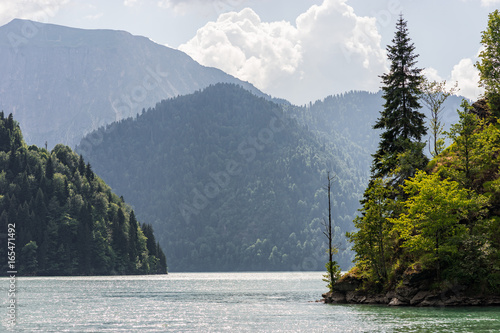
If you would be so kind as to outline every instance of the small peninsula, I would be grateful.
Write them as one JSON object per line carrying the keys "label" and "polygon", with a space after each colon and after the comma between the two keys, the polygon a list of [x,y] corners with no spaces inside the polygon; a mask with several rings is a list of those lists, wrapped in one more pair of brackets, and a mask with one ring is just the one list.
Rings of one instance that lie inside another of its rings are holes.
{"label": "small peninsula", "polygon": [[[373,156],[372,177],[362,199],[360,213],[354,220],[357,231],[347,234],[356,253],[355,266],[329,286],[331,290],[323,295],[325,303],[385,304],[396,306],[500,306],[500,75],[498,71],[500,30],[500,14],[497,10],[489,15],[488,29],[482,35],[483,50],[476,66],[480,73],[480,85],[485,88],[484,97],[471,105],[465,99],[458,111],[459,119],[447,132],[443,132],[440,117],[442,101],[454,91],[446,88],[445,83],[428,82],[416,66],[414,47],[409,38],[406,23],[401,16],[392,46],[388,47],[389,58],[392,62],[390,72],[381,76],[386,103],[374,128],[382,130],[379,148]],[[421,100],[431,111],[429,134],[424,123],[424,114],[419,111]],[[423,153],[427,145],[432,156],[431,160]],[[445,142],[451,143],[445,150]]]}
{"label": "small peninsula", "polygon": [[402,185],[401,199],[387,197],[387,183],[380,181],[373,182],[365,195],[364,214],[354,221],[359,231],[349,235],[357,252],[355,267],[336,281],[330,292],[323,294],[325,303],[386,304],[393,306],[500,306],[500,123],[497,112],[492,112],[486,100],[481,100],[470,106],[464,104],[464,110],[459,112],[461,121],[453,126],[450,134],[454,139],[453,144],[429,162],[423,171],[419,171]]}

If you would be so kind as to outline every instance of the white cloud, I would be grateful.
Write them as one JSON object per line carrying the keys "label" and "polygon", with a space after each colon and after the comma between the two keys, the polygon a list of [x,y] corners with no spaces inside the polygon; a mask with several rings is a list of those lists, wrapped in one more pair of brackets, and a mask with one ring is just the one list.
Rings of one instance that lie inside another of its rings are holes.
{"label": "white cloud", "polygon": [[[479,76],[479,72],[474,66],[473,60],[469,58],[465,58],[453,67],[448,80],[446,82],[446,88],[451,89],[457,84],[459,89],[456,94],[475,101],[485,91],[478,86]],[[428,80],[440,82],[444,81],[436,69],[431,67],[423,69],[423,73]]]}
{"label": "white cloud", "polygon": [[500,0],[481,0],[481,5],[485,7],[496,5],[496,4],[500,4]]}
{"label": "white cloud", "polygon": [[360,17],[355,14],[353,8],[347,5],[345,0],[326,0],[320,5],[315,5],[297,18],[294,26],[288,22],[262,22],[259,17],[253,10],[246,8],[238,13],[233,12],[221,14],[216,22],[211,22],[199,29],[195,37],[178,48],[204,65],[217,67],[239,78],[250,82],[266,92],[279,97],[284,97],[295,103],[301,104],[333,94],[355,89],[377,91],[380,85],[379,75],[387,70],[385,52],[380,46],[381,37],[377,29],[375,18]]}
{"label": "white cloud", "polygon": [[274,80],[281,79],[295,72],[301,61],[301,49],[298,43],[297,30],[287,22],[281,22],[263,23],[254,11],[248,8],[238,13],[228,13],[220,15],[217,22],[211,22],[198,30],[197,35],[186,44],[180,46],[181,50],[189,54],[196,60],[205,65],[217,67],[243,80],[251,82],[264,89]]}
{"label": "white cloud", "polygon": [[479,87],[479,71],[475,67],[472,58],[466,58],[461,60],[458,64],[454,66],[451,75],[451,82],[458,82],[458,86],[460,89],[459,94],[472,100],[476,100],[484,93],[484,89]]}
{"label": "white cloud", "polygon": [[5,24],[15,18],[29,19],[40,22],[46,22],[56,14],[60,7],[68,3],[70,0],[33,0],[27,1],[7,0],[3,0],[0,4],[0,24]]}
{"label": "white cloud", "polygon": [[304,62],[302,68],[304,75],[301,81],[301,89],[311,86],[316,93],[307,97],[311,100],[322,98],[330,94],[356,89],[375,91],[380,88],[380,80],[378,76],[387,70],[386,63],[385,50],[380,46],[381,38],[377,28],[375,18],[357,16],[354,12],[353,8],[347,5],[344,0],[326,0],[320,5],[312,6],[309,10],[298,17],[296,22],[303,51]]}
{"label": "white cloud", "polygon": [[422,73],[426,78],[427,80],[431,82],[433,81],[442,82],[443,80],[441,76],[439,75],[437,70],[431,67],[427,68],[425,68],[422,72]]}

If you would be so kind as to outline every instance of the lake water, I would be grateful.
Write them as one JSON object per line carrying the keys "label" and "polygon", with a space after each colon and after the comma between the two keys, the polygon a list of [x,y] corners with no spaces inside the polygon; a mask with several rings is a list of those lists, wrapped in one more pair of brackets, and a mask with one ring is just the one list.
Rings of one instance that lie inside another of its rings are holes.
{"label": "lake water", "polygon": [[8,279],[0,278],[1,318],[0,332],[230,332],[500,332],[500,308],[393,308],[385,306],[329,305],[315,302],[326,289],[321,272],[289,272],[285,273],[173,273],[164,276],[16,278],[17,324],[12,330],[7,325],[8,299],[7,294],[9,283]]}

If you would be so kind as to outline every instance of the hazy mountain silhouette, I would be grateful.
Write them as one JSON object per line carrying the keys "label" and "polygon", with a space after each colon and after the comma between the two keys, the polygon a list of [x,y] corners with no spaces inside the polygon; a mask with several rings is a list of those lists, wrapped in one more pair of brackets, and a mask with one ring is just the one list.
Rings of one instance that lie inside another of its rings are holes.
{"label": "hazy mountain silhouette", "polygon": [[131,116],[163,99],[193,92],[219,82],[237,83],[259,95],[263,94],[250,84],[239,80],[217,69],[202,66],[182,52],[158,44],[144,37],[134,36],[127,32],[110,30],[84,30],[26,20],[16,19],[0,28],[0,106],[7,114],[12,112],[21,125],[27,143],[41,146],[48,142],[49,147],[62,143],[74,146],[87,133],[105,124]]}

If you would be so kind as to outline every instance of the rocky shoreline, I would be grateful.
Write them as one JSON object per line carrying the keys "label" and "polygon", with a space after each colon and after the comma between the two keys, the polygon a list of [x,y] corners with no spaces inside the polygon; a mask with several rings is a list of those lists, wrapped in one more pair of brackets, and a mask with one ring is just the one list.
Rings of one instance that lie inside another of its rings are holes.
{"label": "rocky shoreline", "polygon": [[375,293],[364,290],[361,287],[363,280],[348,274],[338,281],[334,286],[334,291],[323,294],[323,302],[329,304],[379,304],[393,306],[441,307],[456,306],[500,306],[500,295],[496,295],[474,294],[469,287],[458,285],[451,285],[440,290],[434,290],[430,288],[431,280],[421,274],[413,274],[405,277],[401,286],[390,291],[379,293]]}

